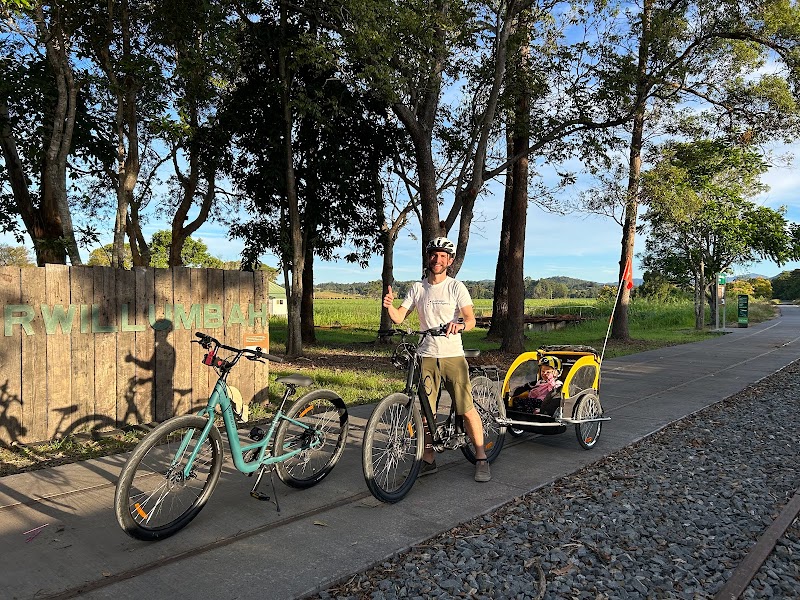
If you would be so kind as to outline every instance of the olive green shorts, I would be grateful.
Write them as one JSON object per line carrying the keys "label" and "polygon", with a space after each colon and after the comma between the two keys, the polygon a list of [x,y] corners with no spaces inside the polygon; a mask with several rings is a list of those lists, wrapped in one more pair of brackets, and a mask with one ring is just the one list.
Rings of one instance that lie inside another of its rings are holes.
{"label": "olive green shorts", "polygon": [[441,382],[444,381],[444,386],[455,404],[457,414],[462,415],[468,412],[473,408],[472,391],[467,362],[464,356],[442,358],[422,357],[420,394],[428,399],[432,412],[436,414],[436,404]]}

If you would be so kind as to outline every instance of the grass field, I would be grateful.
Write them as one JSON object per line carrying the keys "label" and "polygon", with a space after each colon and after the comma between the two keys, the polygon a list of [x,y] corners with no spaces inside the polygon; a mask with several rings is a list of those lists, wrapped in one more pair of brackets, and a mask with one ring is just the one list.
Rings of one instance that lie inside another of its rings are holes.
{"label": "grass field", "polygon": [[[629,308],[629,322],[630,334],[635,343],[628,345],[613,343],[607,348],[606,357],[613,357],[640,351],[643,343],[652,343],[655,347],[697,341],[718,333],[694,330],[693,306],[690,302],[664,304],[634,299]],[[548,332],[526,331],[526,349],[533,350],[546,344],[587,344],[601,349],[607,331],[612,306],[585,299],[555,299],[551,300],[525,300],[526,313],[534,315],[543,314],[577,314],[588,318],[583,323]],[[315,305],[318,347],[335,349],[349,344],[373,341],[380,322],[381,305],[377,300],[363,299],[331,300],[317,298]],[[476,328],[464,335],[466,345],[488,351],[499,349],[499,343],[487,340],[485,329]],[[274,350],[285,351],[286,320],[277,318],[270,321],[270,338]],[[773,317],[774,309],[770,304],[750,302],[750,319],[753,323]],[[475,316],[491,315],[492,300],[475,300]],[[420,326],[415,312],[401,325],[412,330]],[[728,326],[736,326],[736,310],[727,310]]]}

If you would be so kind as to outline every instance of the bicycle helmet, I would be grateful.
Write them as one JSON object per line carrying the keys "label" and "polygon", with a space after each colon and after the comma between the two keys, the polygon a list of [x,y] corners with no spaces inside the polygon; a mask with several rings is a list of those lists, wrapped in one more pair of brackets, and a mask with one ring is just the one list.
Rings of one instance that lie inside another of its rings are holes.
{"label": "bicycle helmet", "polygon": [[538,362],[539,366],[548,366],[556,370],[560,375],[562,368],[562,361],[558,357],[552,356],[542,356]]}
{"label": "bicycle helmet", "polygon": [[426,247],[426,253],[429,253],[433,251],[442,251],[446,252],[452,256],[454,256],[456,252],[456,247],[447,237],[437,237],[429,241]]}

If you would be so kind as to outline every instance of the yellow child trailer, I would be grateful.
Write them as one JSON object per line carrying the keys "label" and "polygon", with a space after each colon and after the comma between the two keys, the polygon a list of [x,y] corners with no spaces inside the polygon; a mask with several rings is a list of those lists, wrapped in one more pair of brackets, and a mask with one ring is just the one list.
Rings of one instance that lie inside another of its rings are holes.
{"label": "yellow child trailer", "polygon": [[[599,397],[600,367],[600,355],[593,347],[579,345],[542,346],[536,351],[523,353],[513,362],[506,375],[501,392],[506,412],[505,418],[498,418],[498,424],[506,426],[512,435],[520,435],[524,432],[544,434],[559,434],[565,432],[568,425],[574,425],[578,441],[584,449],[590,449],[595,445],[600,435],[602,423],[611,419],[604,417]],[[561,365],[558,381],[562,384],[550,391],[542,398],[531,399],[531,390],[539,378],[540,364]],[[558,360],[547,359],[553,357]]]}

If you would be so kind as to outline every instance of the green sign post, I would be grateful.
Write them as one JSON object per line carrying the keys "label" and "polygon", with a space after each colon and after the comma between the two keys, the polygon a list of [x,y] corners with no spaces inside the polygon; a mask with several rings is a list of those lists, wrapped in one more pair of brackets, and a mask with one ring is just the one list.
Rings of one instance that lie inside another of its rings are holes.
{"label": "green sign post", "polygon": [[748,327],[749,318],[748,317],[748,305],[749,299],[746,294],[738,294],[738,325],[740,328],[744,328]]}
{"label": "green sign post", "polygon": [[716,296],[717,300],[715,304],[715,317],[716,329],[719,330],[719,308],[721,304],[723,307],[723,330],[725,327],[726,321],[724,316],[725,306],[725,294],[726,276],[723,274],[718,274],[717,283],[717,294]]}

